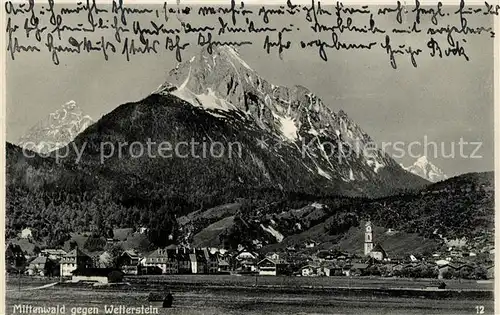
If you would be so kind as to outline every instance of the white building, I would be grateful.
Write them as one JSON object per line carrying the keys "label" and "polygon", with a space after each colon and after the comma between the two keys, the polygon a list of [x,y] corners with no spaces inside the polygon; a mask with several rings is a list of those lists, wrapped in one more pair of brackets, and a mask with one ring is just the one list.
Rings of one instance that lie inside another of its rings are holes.
{"label": "white building", "polygon": [[75,248],[67,254],[62,257],[60,263],[60,275],[63,277],[67,277],[72,276],[73,271],[79,268],[83,269],[86,268],[90,268],[92,265],[92,258],[77,248]]}
{"label": "white building", "polygon": [[21,231],[20,237],[24,239],[31,238],[32,238],[32,233],[31,229],[27,228],[26,228]]}

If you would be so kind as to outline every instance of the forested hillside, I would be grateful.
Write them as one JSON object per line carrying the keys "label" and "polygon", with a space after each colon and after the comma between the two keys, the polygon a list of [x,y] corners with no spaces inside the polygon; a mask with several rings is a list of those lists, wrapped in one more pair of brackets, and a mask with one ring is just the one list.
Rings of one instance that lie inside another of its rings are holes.
{"label": "forested hillside", "polygon": [[[330,243],[340,241],[351,228],[360,226],[361,221],[371,220],[375,226],[420,236],[422,240],[427,239],[442,243],[446,240],[465,238],[472,247],[480,250],[493,243],[494,235],[494,173],[469,173],[430,186],[417,192],[405,193],[377,199],[359,198],[317,198],[312,202],[302,202],[302,205],[283,202],[268,203],[261,200],[247,200],[239,213],[235,217],[232,224],[219,234],[220,243],[246,243],[249,247],[256,240],[265,245],[277,244],[279,240],[265,230],[272,228],[284,237],[280,247],[299,244],[310,238]],[[212,217],[212,223],[217,221]]]}
{"label": "forested hillside", "polygon": [[[51,157],[27,156],[16,146],[7,143],[7,238],[13,237],[24,227],[32,227],[35,239],[56,246],[66,241],[70,232],[91,231],[97,235],[112,228],[129,227],[133,228],[148,227],[150,241],[159,246],[172,242],[190,242],[196,234],[217,221],[217,217],[192,218],[191,226],[181,226],[177,219],[195,211],[202,211],[243,199],[241,210],[234,214],[234,223],[216,237],[224,243],[246,242],[257,238],[268,244],[278,241],[270,228],[278,231],[285,238],[305,231],[319,224],[324,224],[324,232],[330,235],[340,235],[368,217],[376,224],[426,236],[485,238],[485,229],[491,231],[493,219],[493,175],[489,173],[464,175],[417,190],[423,180],[396,167],[382,168],[369,180],[359,181],[328,179],[306,166],[294,146],[289,144],[274,150],[260,146],[256,138],[275,136],[257,127],[236,113],[219,113],[223,118],[193,106],[171,95],[153,95],[139,102],[124,104],[84,131],[69,146],[85,149],[81,158],[77,163],[75,150],[68,158],[56,163],[54,151]],[[124,152],[117,152],[102,162],[101,142],[116,144],[134,141],[144,142],[148,139],[154,142],[168,140],[173,143],[195,139],[207,139],[224,143],[237,142],[242,144],[242,154],[231,157],[183,158],[152,158],[147,156],[133,157]],[[388,197],[375,198],[375,196],[393,194]],[[308,210],[294,211],[308,205]]]}

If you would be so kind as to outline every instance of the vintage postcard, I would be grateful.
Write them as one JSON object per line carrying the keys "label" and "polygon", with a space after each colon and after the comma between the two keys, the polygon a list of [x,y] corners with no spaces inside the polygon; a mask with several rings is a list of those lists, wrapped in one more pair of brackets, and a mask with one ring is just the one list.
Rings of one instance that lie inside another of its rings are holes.
{"label": "vintage postcard", "polygon": [[432,1],[261,1],[58,1],[3,1],[4,145],[4,314],[252,314],[495,314],[495,153],[498,94],[498,2]]}

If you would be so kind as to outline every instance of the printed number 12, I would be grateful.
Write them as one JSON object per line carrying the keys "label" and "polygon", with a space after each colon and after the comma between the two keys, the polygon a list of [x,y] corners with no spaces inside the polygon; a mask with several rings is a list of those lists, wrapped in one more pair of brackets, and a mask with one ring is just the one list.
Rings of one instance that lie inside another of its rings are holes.
{"label": "printed number 12", "polygon": [[484,306],[480,305],[481,306],[476,306],[476,314],[484,314]]}

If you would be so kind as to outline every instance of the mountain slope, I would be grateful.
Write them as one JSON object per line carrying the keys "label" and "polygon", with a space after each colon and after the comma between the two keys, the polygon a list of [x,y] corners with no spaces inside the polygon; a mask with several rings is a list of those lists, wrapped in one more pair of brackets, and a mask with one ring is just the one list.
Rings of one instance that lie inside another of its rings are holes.
{"label": "mountain slope", "polygon": [[74,101],[69,101],[63,105],[57,110],[41,120],[27,131],[27,133],[18,140],[18,145],[33,151],[46,153],[55,150],[64,146],[70,142],[80,133],[94,122],[90,116],[84,114],[82,110],[78,107]]}
{"label": "mountain slope", "polygon": [[[422,183],[396,165],[384,167],[376,173],[364,162],[364,158],[354,156],[345,158],[350,164],[333,164],[329,168],[329,162],[311,154],[304,156],[296,143],[281,143],[273,145],[277,139],[273,132],[256,126],[252,119],[242,115],[240,111],[218,112],[221,117],[216,117],[202,108],[194,107],[173,95],[158,95],[154,94],[140,102],[127,104],[114,111],[89,128],[76,139],[73,145],[79,148],[86,146],[81,163],[91,164],[98,168],[118,173],[127,178],[131,176],[138,177],[145,181],[162,182],[165,190],[177,191],[181,187],[187,193],[192,195],[194,191],[204,190],[209,195],[214,193],[213,184],[222,185],[224,190],[245,189],[258,187],[280,189],[286,191],[304,192],[317,195],[383,195],[402,187],[413,187]],[[101,149],[102,143],[108,143],[117,149],[121,143],[139,142],[145,148],[148,141],[157,143],[166,142],[174,148],[180,143],[204,143],[207,148],[216,143],[226,149],[222,157],[213,156],[201,145],[195,146],[194,150],[187,150],[188,145],[183,145],[184,151],[167,158],[151,158],[146,155],[136,158],[128,145],[123,148],[120,155],[116,149],[112,156],[100,164]],[[364,180],[346,180],[341,176],[333,176],[333,170],[356,169],[364,169],[368,177]],[[332,175],[325,177],[323,173],[314,170],[314,168],[332,170]],[[181,158],[188,154],[188,158]],[[71,163],[71,156],[67,161]]]}
{"label": "mountain slope", "polygon": [[[237,112],[252,122],[255,126],[276,137],[274,141],[298,151],[303,164],[309,171],[330,180],[341,180],[345,182],[366,182],[357,186],[368,186],[365,190],[361,188],[360,194],[385,194],[396,188],[417,187],[427,183],[420,179],[402,172],[398,164],[382,151],[371,148],[373,141],[365,132],[342,111],[334,113],[315,95],[309,90],[302,86],[285,87],[272,84],[263,78],[246,63],[233,48],[222,46],[214,49],[211,55],[205,49],[185,63],[178,64],[170,73],[165,83],[153,93],[161,95],[174,95],[197,107],[202,108],[216,117],[223,117],[225,113]],[[385,192],[376,192],[369,189],[371,182],[382,182],[380,190]]]}
{"label": "mountain slope", "polygon": [[[455,177],[429,186],[419,191],[376,199],[354,198],[318,198],[316,202],[300,207],[289,205],[272,204],[267,207],[256,201],[243,212],[226,214],[232,218],[229,227],[225,216],[221,216],[212,226],[225,226],[225,230],[209,228],[201,230],[191,238],[196,242],[204,235],[210,235],[209,246],[215,246],[228,242],[247,242],[247,246],[252,246],[253,242],[261,243],[271,250],[282,249],[292,245],[303,246],[304,242],[313,239],[322,243],[321,247],[340,247],[345,250],[359,252],[362,248],[363,238],[361,221],[370,219],[376,228],[377,242],[381,242],[385,249],[390,249],[393,254],[414,253],[425,251],[441,246],[448,240],[466,238],[469,250],[480,252],[492,247],[494,240],[494,177],[491,173],[470,173]],[[282,241],[270,236],[262,227],[275,230],[286,237]],[[203,212],[196,215],[202,217]],[[407,246],[414,245],[404,248],[405,241]]]}
{"label": "mountain slope", "polygon": [[[256,127],[244,117],[239,116],[237,112],[225,113],[225,117],[215,117],[203,110],[192,106],[172,95],[152,95],[142,101],[121,106],[82,133],[74,142],[75,147],[86,147],[81,163],[119,174],[126,181],[129,176],[134,176],[144,182],[158,183],[166,192],[202,198],[197,192],[206,196],[231,190],[255,187],[271,187],[288,191],[319,191],[325,186],[329,185],[347,193],[352,187],[341,182],[330,182],[308,171],[301,165],[296,152],[289,147],[271,148],[260,145],[256,139],[271,139],[272,135]],[[148,141],[158,144],[152,146],[152,156],[144,155],[136,157],[133,146],[125,146],[119,154],[117,150],[101,164],[101,153],[112,153],[102,150],[101,143],[108,143],[118,149],[119,144],[136,142],[146,147]],[[157,150],[161,143],[168,143],[173,149],[167,153],[168,157],[160,157]],[[210,155],[210,146],[217,144],[222,148]],[[72,162],[70,157],[67,162]]]}
{"label": "mountain slope", "polygon": [[431,182],[438,182],[443,180],[448,179],[448,176],[440,169],[429,161],[426,156],[421,156],[423,157],[418,158],[414,164],[407,167],[402,166],[406,170],[427,180]]}

